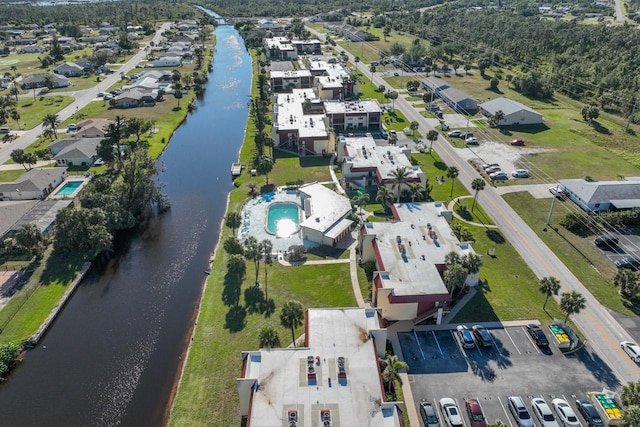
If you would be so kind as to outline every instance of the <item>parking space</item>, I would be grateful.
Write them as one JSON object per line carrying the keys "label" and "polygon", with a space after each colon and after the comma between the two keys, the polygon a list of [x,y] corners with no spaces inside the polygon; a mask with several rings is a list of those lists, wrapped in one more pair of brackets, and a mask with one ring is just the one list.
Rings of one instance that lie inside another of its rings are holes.
{"label": "parking space", "polygon": [[627,257],[631,257],[640,258],[640,236],[628,234],[615,234],[619,239],[619,244],[607,246],[597,248],[612,262]]}
{"label": "parking space", "polygon": [[[542,397],[551,405],[551,400],[558,397],[566,399],[575,409],[575,400],[586,397],[586,392],[619,386],[617,380],[606,364],[587,347],[567,357],[551,342],[550,351],[540,351],[528,334],[524,325],[490,330],[494,344],[490,347],[463,350],[452,330],[417,331],[398,334],[405,361],[409,366],[409,376],[415,404],[424,399],[439,407],[439,400],[444,397],[453,397],[464,416],[465,427],[470,427],[464,404],[465,399],[474,397],[479,400],[488,423],[493,423],[499,420],[511,426],[516,427],[515,421],[509,414],[507,406],[507,396],[520,395],[531,411],[531,398]],[[549,332],[545,330],[546,337],[551,338]]]}

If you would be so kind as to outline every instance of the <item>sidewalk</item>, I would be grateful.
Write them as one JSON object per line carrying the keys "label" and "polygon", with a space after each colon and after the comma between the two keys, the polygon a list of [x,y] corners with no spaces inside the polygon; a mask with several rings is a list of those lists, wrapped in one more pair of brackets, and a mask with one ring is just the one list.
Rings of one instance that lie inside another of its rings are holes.
{"label": "sidewalk", "polygon": [[[4,165],[0,165],[0,171],[5,170],[24,170],[23,166],[19,164],[2,164]],[[32,167],[45,167],[55,163],[56,162],[52,160],[48,160],[46,161],[39,161]]]}

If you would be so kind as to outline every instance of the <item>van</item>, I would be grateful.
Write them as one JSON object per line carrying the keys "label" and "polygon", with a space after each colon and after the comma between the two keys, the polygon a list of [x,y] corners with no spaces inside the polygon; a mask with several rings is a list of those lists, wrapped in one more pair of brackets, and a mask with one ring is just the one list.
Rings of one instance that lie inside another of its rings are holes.
{"label": "van", "polygon": [[0,134],[9,134],[10,132],[10,128],[8,127],[0,127]]}

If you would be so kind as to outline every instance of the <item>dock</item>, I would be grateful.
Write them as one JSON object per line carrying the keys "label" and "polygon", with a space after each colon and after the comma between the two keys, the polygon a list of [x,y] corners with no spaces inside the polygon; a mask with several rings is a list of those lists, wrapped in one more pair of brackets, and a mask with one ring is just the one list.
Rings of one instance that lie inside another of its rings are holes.
{"label": "dock", "polygon": [[232,179],[235,178],[240,175],[242,171],[246,166],[244,163],[232,163],[231,167],[231,171]]}

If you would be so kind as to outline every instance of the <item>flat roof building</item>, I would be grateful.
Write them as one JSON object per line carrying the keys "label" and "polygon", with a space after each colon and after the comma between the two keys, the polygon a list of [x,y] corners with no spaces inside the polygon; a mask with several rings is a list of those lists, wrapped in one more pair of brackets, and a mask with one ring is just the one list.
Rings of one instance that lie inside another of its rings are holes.
{"label": "flat roof building", "polygon": [[305,69],[300,69],[298,70],[286,70],[280,71],[278,70],[270,71],[270,82],[271,88],[273,93],[285,92],[289,92],[295,89],[305,89],[312,88],[314,83],[314,78],[309,70]]}
{"label": "flat roof building", "polygon": [[341,102],[343,101],[324,101],[325,112],[329,120],[330,124],[337,132],[355,130],[379,132],[381,125],[382,110],[377,101],[368,99],[362,100]]}
{"label": "flat roof building", "polygon": [[531,108],[519,102],[502,97],[500,97],[480,104],[479,108],[481,113],[485,116],[490,118],[494,116],[498,111],[502,111],[504,118],[497,123],[498,126],[521,125],[539,124],[543,123],[543,116],[539,113]]}
{"label": "flat roof building", "polygon": [[298,190],[302,198],[302,203],[306,219],[300,224],[302,231],[302,235],[303,239],[329,246],[336,246],[337,242],[349,235],[354,222],[346,218],[352,211],[351,203],[348,198],[337,193],[321,184],[315,183],[302,186]]}
{"label": "flat roof building", "polygon": [[386,402],[378,364],[378,357],[384,357],[387,331],[380,326],[381,320],[376,309],[356,308],[341,308],[337,309],[307,309],[305,320],[305,347],[242,352],[242,376],[237,380],[240,399],[240,413],[246,418],[246,427],[263,427],[286,426],[309,427],[338,426],[404,427],[400,402]]}
{"label": "flat roof building", "polygon": [[267,55],[270,59],[274,59],[286,61],[287,60],[293,60],[297,59],[297,50],[292,44],[289,38],[285,37],[274,37],[270,38],[264,38],[264,45]]}
{"label": "flat roof building", "polygon": [[438,96],[457,112],[474,112],[477,110],[478,106],[477,100],[465,92],[456,88],[451,86],[447,81],[436,77],[428,77],[422,81],[422,85],[425,90],[433,93]]}
{"label": "flat roof building", "polygon": [[594,211],[623,210],[627,209],[640,208],[640,177],[627,177],[623,180],[601,181],[588,181],[584,179],[573,179],[559,180],[560,188],[566,196],[579,206],[585,211]]}

